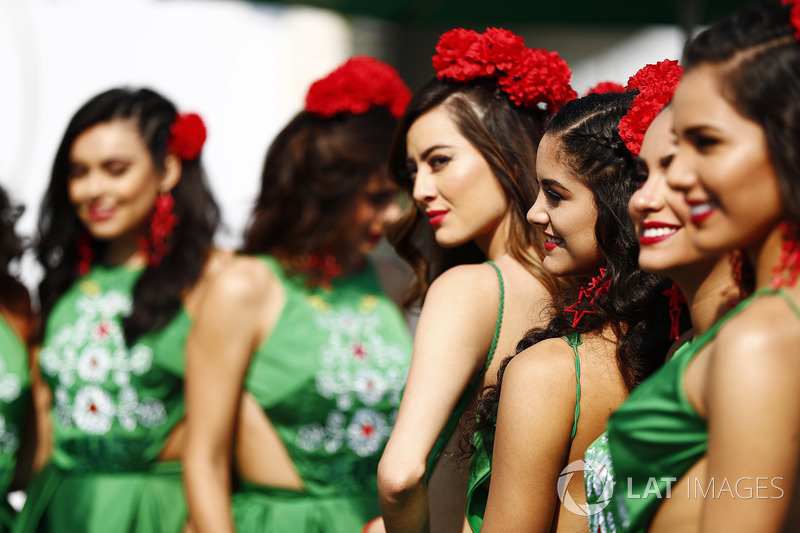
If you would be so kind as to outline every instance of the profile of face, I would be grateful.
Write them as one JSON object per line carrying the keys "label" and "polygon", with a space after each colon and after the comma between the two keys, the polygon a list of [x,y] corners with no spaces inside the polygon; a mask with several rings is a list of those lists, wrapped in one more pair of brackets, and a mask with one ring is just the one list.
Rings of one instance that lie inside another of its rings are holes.
{"label": "profile of face", "polygon": [[459,131],[448,111],[442,106],[438,106],[419,117],[409,128],[406,139],[407,160],[406,164],[413,181],[413,198],[433,228],[437,243],[444,247],[455,247],[473,240],[484,250],[508,213],[507,209],[508,203],[502,188],[482,154]]}
{"label": "profile of face", "polygon": [[691,224],[689,205],[685,202],[683,193],[669,187],[667,183],[667,173],[671,168],[677,149],[677,139],[672,129],[673,113],[672,107],[668,105],[654,120],[648,129],[643,141],[640,154],[636,161],[638,173],[641,180],[639,189],[633,194],[628,204],[630,216],[636,229],[640,244],[639,264],[644,271],[679,279],[689,271],[702,268],[710,255],[699,250],[694,243],[695,227]]}
{"label": "profile of face", "polygon": [[96,124],[78,135],[71,146],[68,180],[68,194],[79,219],[94,238],[107,241],[127,238],[132,242],[147,231],[148,221],[159,192],[170,190],[178,180],[180,172],[176,156],[168,156],[167,169],[161,173],[156,171],[151,154],[142,139],[136,124],[129,120],[121,119]]}
{"label": "profile of face", "polygon": [[545,247],[547,254],[543,261],[544,268],[550,273],[557,276],[594,276],[606,261],[595,236],[595,227],[598,214],[592,191],[574,173],[561,149],[561,144],[557,135],[546,133],[538,147],[536,168],[539,191],[535,202],[527,214],[528,221],[540,228],[546,238]]}
{"label": "profile of face", "polygon": [[746,247],[762,242],[767,233],[775,227],[781,218],[783,208],[776,174],[769,157],[764,131],[759,125],[740,114],[721,93],[718,73],[713,65],[703,64],[684,74],[673,100],[674,112],[674,126],[678,139],[678,152],[668,177],[669,186],[681,190],[690,208],[692,223],[696,226],[695,243],[699,248],[709,251],[722,251]]}
{"label": "profile of face", "polygon": [[387,227],[399,219],[402,211],[397,201],[400,190],[390,179],[386,173],[376,172],[371,175],[354,201],[352,222],[348,227],[348,240],[359,255],[366,255],[372,252],[383,236]]}

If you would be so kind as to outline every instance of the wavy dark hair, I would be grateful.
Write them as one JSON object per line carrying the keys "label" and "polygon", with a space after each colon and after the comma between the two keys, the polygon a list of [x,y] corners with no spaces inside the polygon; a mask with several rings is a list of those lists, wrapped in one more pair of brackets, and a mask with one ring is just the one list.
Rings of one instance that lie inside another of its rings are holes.
{"label": "wavy dark hair", "polygon": [[759,5],[741,9],[732,15],[716,22],[686,44],[682,61],[687,73],[701,64],[709,64],[715,67],[720,94],[743,116],[761,126],[766,137],[768,154],[777,176],[784,207],[784,218],[794,226],[800,238],[800,180],[797,173],[800,168],[800,42],[795,38],[790,16],[791,5],[776,1],[766,1]]}
{"label": "wavy dark hair", "polygon": [[[492,80],[480,79],[465,83],[442,82],[434,78],[416,92],[399,122],[389,156],[390,174],[399,186],[411,193],[414,187],[407,166],[407,133],[415,121],[426,113],[441,105],[448,112],[458,130],[483,156],[504,192],[512,215],[508,238],[510,243],[508,251],[553,293],[561,284],[543,269],[541,261],[545,254],[543,236],[526,222],[526,214],[539,192],[535,178],[536,152],[549,114],[541,109],[526,109],[512,103],[506,94]],[[415,202],[410,202],[402,217],[389,231],[388,238],[397,252],[412,268],[416,280],[406,296],[406,304],[414,303],[424,296],[430,284],[441,272],[457,264],[482,262],[487,258],[472,242],[450,249],[444,249],[435,242],[430,224]]]}
{"label": "wavy dark hair", "polygon": [[[39,239],[35,247],[37,257],[44,269],[44,276],[39,286],[42,318],[37,336],[41,340],[48,315],[59,298],[79,277],[76,238],[83,227],[68,196],[71,148],[77,137],[93,126],[118,120],[134,123],[150,153],[157,173],[164,170],[171,124],[175,121],[177,110],[173,103],[151,89],[114,88],[97,95],[82,106],[69,122],[56,154],[48,187],[43,200],[38,223]],[[199,279],[220,219],[219,209],[212,195],[199,159],[182,162],[182,176],[171,192],[175,200],[174,212],[180,220],[173,232],[171,250],[156,267],[147,267],[134,288],[132,312],[123,321],[126,342],[132,343],[146,332],[162,329],[176,314],[181,307],[181,294]],[[97,239],[90,239],[97,258],[101,258],[107,244]]]}
{"label": "wavy dark hair", "polygon": [[23,208],[13,203],[5,190],[0,186],[0,306],[9,309],[16,309],[23,301],[27,305],[29,299],[25,290],[11,271],[12,262],[20,259],[25,250],[25,241],[18,236],[15,230],[15,224],[23,212]]}
{"label": "wavy dark hair", "polygon": [[330,118],[324,118],[306,111],[299,112],[277,136],[267,151],[261,179],[261,189],[245,233],[242,251],[246,253],[268,253],[277,256],[290,271],[301,273],[302,257],[325,250],[339,257],[351,252],[340,239],[352,219],[353,205],[370,177],[377,173],[386,174],[386,159],[397,120],[385,107],[374,107],[362,114],[342,113]]}
{"label": "wavy dark hair", "polygon": [[[594,230],[598,244],[605,257],[605,273],[600,283],[610,282],[608,291],[594,301],[595,314],[586,314],[576,326],[572,326],[573,315],[563,312],[566,308],[577,301],[580,288],[573,287],[558,293],[554,299],[553,317],[546,326],[530,330],[517,345],[516,354],[543,340],[560,337],[573,332],[584,334],[597,333],[610,326],[617,339],[616,354],[618,369],[629,391],[662,364],[672,341],[669,337],[670,322],[667,298],[662,294],[671,284],[666,278],[642,271],[637,264],[639,245],[634,226],[627,212],[628,200],[638,186],[635,161],[619,136],[618,127],[620,120],[630,108],[636,92],[618,93],[592,94],[565,104],[547,125],[546,134],[556,137],[562,154],[574,173],[591,189],[598,214]],[[479,423],[475,424],[475,412],[471,417],[473,431],[493,427],[505,369],[510,361],[510,356],[501,364],[496,385],[484,389],[477,405]],[[471,445],[471,432],[467,439]]]}

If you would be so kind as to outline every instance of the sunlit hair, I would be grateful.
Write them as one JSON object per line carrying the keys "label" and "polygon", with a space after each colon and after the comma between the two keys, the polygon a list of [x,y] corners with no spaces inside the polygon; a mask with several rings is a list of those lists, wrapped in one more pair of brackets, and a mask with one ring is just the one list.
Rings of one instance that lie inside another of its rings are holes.
{"label": "sunlit hair", "polygon": [[[176,119],[176,107],[163,96],[150,89],[115,88],[97,95],[81,107],[70,120],[55,156],[50,181],[42,202],[38,225],[39,239],[35,247],[37,257],[44,269],[44,277],[39,286],[42,314],[41,327],[38,336],[41,340],[44,325],[54,304],[79,277],[76,239],[79,232],[84,229],[68,196],[68,183],[71,165],[70,152],[77,137],[93,126],[119,120],[128,121],[136,127],[151,156],[156,172],[164,172],[170,126]],[[131,343],[144,333],[162,328],[175,316],[181,305],[181,294],[199,279],[219,221],[219,209],[212,196],[199,159],[182,162],[182,176],[171,192],[175,200],[174,212],[180,220],[173,232],[172,249],[157,267],[147,267],[134,288],[132,312],[123,321],[126,342]],[[91,245],[99,261],[107,243],[92,238]]]}
{"label": "sunlit hair", "polygon": [[[440,106],[446,110],[458,130],[482,155],[503,190],[511,215],[507,251],[553,292],[559,283],[542,268],[541,259],[545,256],[543,235],[527,222],[526,214],[539,192],[535,177],[536,153],[548,114],[542,109],[527,110],[513,104],[505,93],[490,80],[479,79],[468,83],[450,83],[432,79],[414,95],[398,125],[389,158],[390,174],[400,187],[412,193],[414,188],[407,166],[407,134],[414,122],[423,115]],[[388,237],[398,253],[411,267],[415,275],[415,283],[406,298],[407,305],[424,296],[430,283],[443,271],[456,264],[481,262],[487,258],[472,242],[447,250],[436,243],[426,215],[411,201],[400,221],[390,230]]]}
{"label": "sunlit hair", "polygon": [[800,227],[800,180],[797,173],[800,168],[800,44],[794,36],[795,30],[790,21],[790,5],[775,1],[768,1],[756,6],[743,8],[732,15],[716,22],[687,43],[682,62],[688,72],[701,65],[708,64],[714,66],[720,93],[741,115],[762,127],[766,138],[769,157],[777,176],[785,210],[784,219]]}

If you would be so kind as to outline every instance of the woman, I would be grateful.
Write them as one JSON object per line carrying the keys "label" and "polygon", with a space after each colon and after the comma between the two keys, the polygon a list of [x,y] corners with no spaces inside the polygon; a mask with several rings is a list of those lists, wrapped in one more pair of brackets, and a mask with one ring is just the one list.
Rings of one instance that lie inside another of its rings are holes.
{"label": "woman", "polygon": [[11,531],[15,513],[8,503],[5,496],[28,477],[33,447],[33,419],[31,412],[29,355],[28,346],[35,323],[28,290],[12,274],[11,263],[20,258],[24,249],[21,239],[16,235],[14,227],[22,209],[13,205],[5,191],[0,187],[0,492],[3,496],[0,508],[0,533]]}
{"label": "woman", "polygon": [[396,425],[380,463],[378,478],[384,522],[388,531],[463,531],[467,470],[458,461],[459,420],[482,386],[491,383],[500,359],[492,356],[509,352],[526,330],[543,321],[541,311],[547,307],[556,284],[540,265],[544,252],[543,238],[527,226],[524,213],[536,196],[535,172],[536,151],[547,116],[575,94],[569,85],[570,69],[555,53],[526,48],[522,39],[503,29],[489,29],[483,34],[457,28],[441,36],[433,62],[438,76],[417,92],[400,122],[390,156],[390,167],[398,184],[412,193],[414,199],[391,237],[396,250],[413,268],[417,280],[408,302],[424,297],[415,337],[412,363]]}
{"label": "woman", "polygon": [[183,380],[185,339],[208,277],[225,256],[212,250],[212,239],[218,220],[218,210],[205,181],[199,159],[206,131],[198,115],[180,115],[172,103],[152,90],[111,89],[92,98],[78,110],[69,123],[55,157],[51,179],[42,204],[36,253],[45,273],[39,286],[42,325],[38,332],[38,378],[34,392],[40,423],[39,456],[50,461],[28,490],[27,501],[15,531],[110,532],[114,531],[179,532],[185,526],[186,506],[179,463],[185,440]]}
{"label": "woman", "polygon": [[[692,436],[674,443],[670,452],[685,455],[688,468],[673,473],[679,487],[699,496],[684,507],[699,531],[779,531],[792,498],[798,462],[797,435],[800,431],[800,404],[792,399],[800,386],[800,357],[796,348],[800,340],[800,289],[795,283],[798,270],[798,224],[800,217],[797,171],[800,166],[798,117],[800,113],[800,7],[767,1],[757,7],[746,8],[714,24],[691,41],[684,52],[685,74],[673,99],[678,152],[668,184],[684,193],[696,230],[694,241],[700,249],[720,252],[742,248],[754,269],[755,293],[726,316],[716,335],[694,343],[684,380],[693,417],[685,426],[676,428],[676,436]],[[723,492],[725,480],[734,493]],[[713,481],[714,491],[707,495]]]}
{"label": "woman", "polygon": [[[527,216],[546,236],[547,255],[542,265],[555,276],[574,276],[590,281],[579,289],[568,289],[556,296],[554,316],[548,325],[531,330],[518,345],[518,354],[501,366],[497,385],[483,395],[479,408],[480,421],[470,473],[470,497],[467,512],[473,531],[586,531],[586,517],[579,513],[583,491],[579,476],[558,477],[571,471],[590,443],[601,434],[609,414],[623,401],[631,389],[659,365],[669,345],[667,308],[662,279],[641,271],[636,263],[638,244],[632,223],[625,214],[628,199],[636,187],[636,168],[631,154],[619,137],[618,124],[630,108],[636,92],[595,94],[565,104],[548,124],[537,154],[537,177],[541,191]],[[559,494],[568,512],[558,506]]]}
{"label": "woman", "polygon": [[193,524],[198,532],[262,531],[356,532],[379,511],[376,481],[377,464],[393,423],[410,358],[411,338],[398,308],[386,295],[381,273],[366,255],[374,249],[387,225],[400,214],[395,202],[397,188],[389,181],[385,163],[396,121],[407,103],[411,93],[392,67],[365,56],[353,58],[310,87],[305,108],[279,134],[267,153],[260,193],[245,236],[244,252],[218,276],[205,300],[191,339],[187,384],[189,408],[189,445],[186,455],[186,479]]}

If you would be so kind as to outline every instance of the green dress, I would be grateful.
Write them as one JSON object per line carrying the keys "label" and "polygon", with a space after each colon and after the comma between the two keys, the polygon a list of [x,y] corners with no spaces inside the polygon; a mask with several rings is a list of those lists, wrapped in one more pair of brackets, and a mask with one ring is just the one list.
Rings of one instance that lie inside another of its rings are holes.
{"label": "green dress", "polygon": [[158,332],[145,334],[130,347],[126,347],[120,319],[130,312],[133,288],[143,270],[121,266],[110,268],[97,265],[83,278],[77,281],[56,303],[47,321],[39,362],[42,377],[52,392],[51,422],[54,436],[52,460],[30,486],[26,503],[14,532],[113,533],[179,533],[183,527],[187,512],[179,462],[158,462],[157,458],[172,430],[186,415],[183,388],[185,340],[191,324],[188,315],[181,309],[171,322]]}
{"label": "green dress", "polygon": [[[468,495],[466,513],[467,521],[472,531],[476,533],[480,531],[485,513],[487,504],[491,478],[494,432],[485,430],[475,433],[473,440],[475,450],[470,459],[470,466],[468,476]],[[576,405],[571,433],[570,442],[575,438],[577,427],[580,411],[581,388],[580,383],[580,361],[578,353],[578,346],[582,344],[581,335],[576,332],[563,337],[573,349],[577,382],[576,397]]]}
{"label": "green dress", "polygon": [[354,275],[334,279],[330,288],[309,288],[302,277],[288,275],[273,257],[260,256],[282,283],[286,293],[286,304],[271,335],[254,353],[244,384],[245,389],[256,399],[280,437],[304,483],[304,491],[297,491],[261,486],[242,480],[233,497],[234,520],[238,532],[299,532],[356,533],[371,519],[380,514],[377,489],[377,465],[395,420],[401,391],[406,380],[411,353],[411,337],[401,313],[383,291],[371,263]]}
{"label": "green dress", "polygon": [[[0,494],[6,495],[13,479],[20,442],[20,431],[27,419],[31,408],[30,395],[30,376],[28,364],[28,351],[22,340],[0,314]],[[4,497],[0,507],[0,533],[5,533],[12,528],[14,513]]]}
{"label": "green dress", "polygon": [[699,460],[706,454],[708,434],[707,425],[687,399],[683,384],[683,377],[692,359],[715,337],[722,326],[760,296],[766,294],[776,294],[787,301],[793,311],[800,317],[800,308],[781,290],[774,291],[761,289],[740,303],[698,338],[683,345],[665,365],[636,388],[609,420],[606,433],[596,440],[587,450],[585,457],[588,468],[584,471],[591,533],[646,532],[662,500],[675,483]]}

